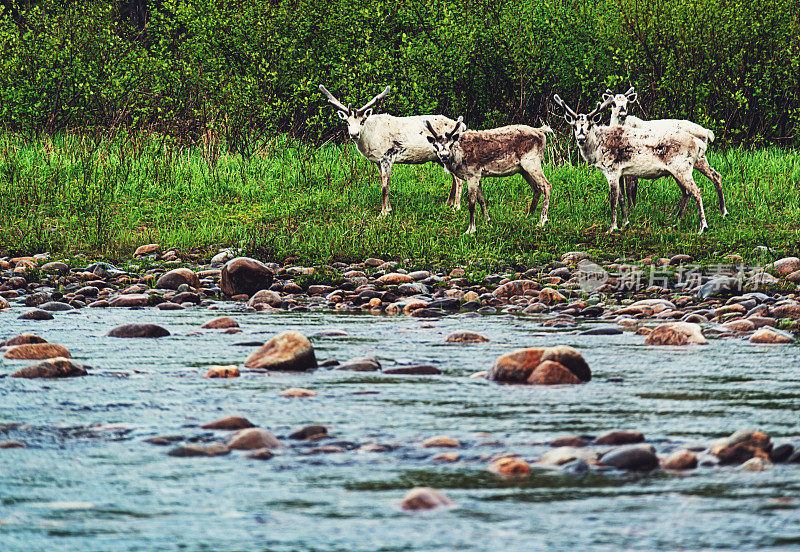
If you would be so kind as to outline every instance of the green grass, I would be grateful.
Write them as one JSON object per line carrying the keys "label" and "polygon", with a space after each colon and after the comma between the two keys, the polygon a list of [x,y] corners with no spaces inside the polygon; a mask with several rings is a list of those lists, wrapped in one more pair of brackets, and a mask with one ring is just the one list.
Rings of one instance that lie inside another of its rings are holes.
{"label": "green grass", "polygon": [[47,251],[64,256],[83,254],[115,260],[129,257],[136,246],[157,241],[164,248],[212,252],[219,246],[234,246],[258,257],[279,260],[292,256],[305,263],[360,260],[371,255],[386,259],[411,258],[420,265],[461,264],[485,260],[530,265],[571,250],[589,250],[601,258],[659,256],[686,253],[701,261],[718,260],[732,252],[754,261],[753,248],[763,245],[778,250],[777,255],[800,253],[800,152],[776,149],[711,151],[710,163],[721,173],[731,216],[721,219],[713,186],[706,178],[694,173],[703,191],[710,232],[698,237],[697,208],[691,203],[681,226],[674,227],[673,211],[680,194],[674,180],[641,181],[638,204],[628,229],[609,235],[610,213],[607,182],[599,172],[582,164],[547,165],[544,171],[553,185],[549,222],[543,230],[535,227],[538,218],[524,215],[532,192],[520,177],[483,180],[491,218],[489,224],[478,214],[478,233],[464,237],[468,219],[466,206],[458,213],[444,206],[451,180],[437,165],[395,165],[390,193],[393,215],[380,220],[380,186],[376,169],[351,146],[327,145],[317,149],[278,137],[249,159],[202,150],[174,148],[158,138],[141,135],[102,141],[74,135],[28,139],[8,133],[0,135],[0,253],[25,254]]}

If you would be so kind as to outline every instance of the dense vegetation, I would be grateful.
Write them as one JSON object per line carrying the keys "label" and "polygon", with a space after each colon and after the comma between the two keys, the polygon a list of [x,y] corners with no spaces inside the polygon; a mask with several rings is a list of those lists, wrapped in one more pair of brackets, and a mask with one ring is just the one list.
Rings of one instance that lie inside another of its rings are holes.
{"label": "dense vegetation", "polygon": [[633,83],[640,92],[640,111],[647,116],[688,117],[715,130],[722,141],[735,144],[774,142],[795,145],[800,139],[800,0],[537,0],[518,2],[435,0],[424,2],[401,0],[277,0],[254,2],[213,2],[193,0],[136,0],[81,2],[57,0],[4,0],[0,5],[0,126],[29,136],[44,132],[117,128],[155,130],[184,144],[206,139],[246,156],[280,132],[318,144],[333,135],[336,123],[316,87],[320,83],[354,103],[362,103],[388,83],[395,88],[383,106],[394,114],[434,112],[463,116],[474,127],[549,119],[552,93],[558,91],[568,102],[592,106],[606,86],[619,90]]}
{"label": "dense vegetation", "polygon": [[[293,256],[304,262],[358,261],[373,255],[387,259],[413,259],[421,265],[458,264],[484,259],[529,265],[575,249],[594,251],[598,258],[664,256],[685,252],[700,260],[722,260],[728,253],[738,253],[753,262],[800,252],[800,153],[771,148],[754,151],[732,149],[711,153],[710,161],[722,174],[731,216],[722,220],[712,184],[698,174],[711,231],[698,237],[697,208],[690,204],[684,222],[675,229],[673,214],[680,192],[672,179],[640,183],[640,198],[629,228],[611,235],[605,234],[610,224],[607,183],[601,173],[583,164],[553,163],[550,151],[544,171],[553,186],[549,223],[543,230],[536,227],[537,218],[524,215],[532,193],[520,176],[483,181],[492,222],[478,216],[478,233],[464,237],[468,218],[466,207],[457,213],[444,206],[451,180],[436,164],[395,166],[391,191],[393,213],[380,220],[380,188],[375,167],[360,156],[352,145],[315,147],[281,136],[269,142],[261,153],[249,157],[223,153],[217,157],[202,146],[179,150],[157,139],[135,134],[108,141],[73,135],[28,140],[8,133],[0,137],[0,255],[49,251],[58,254],[84,253],[114,259],[128,259],[137,245],[156,242],[168,247],[214,253],[219,245],[239,247],[258,257],[282,261]],[[759,245],[773,249],[763,258],[756,249]]]}

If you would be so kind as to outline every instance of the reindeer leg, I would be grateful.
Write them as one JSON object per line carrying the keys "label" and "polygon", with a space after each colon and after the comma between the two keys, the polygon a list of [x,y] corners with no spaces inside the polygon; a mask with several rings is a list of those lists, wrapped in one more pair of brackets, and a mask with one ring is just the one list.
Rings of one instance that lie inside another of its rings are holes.
{"label": "reindeer leg", "polygon": [[627,200],[628,204],[628,211],[630,215],[636,205],[637,199],[638,178],[632,177],[626,177],[624,180],[624,186]]}
{"label": "reindeer leg", "polygon": [[[684,197],[688,198],[690,196],[694,198],[698,206],[700,221],[700,226],[699,235],[709,228],[708,227],[703,205],[701,192],[693,178],[690,170],[688,173],[679,174],[674,176],[684,190],[686,194]],[[685,210],[685,203],[682,196],[682,202]],[[683,217],[683,211],[679,214]]]}
{"label": "reindeer leg", "polygon": [[609,185],[610,193],[612,224],[608,232],[608,233],[612,233],[613,231],[618,229],[617,222],[617,209],[619,201],[620,187],[620,175],[616,173],[614,174],[606,174]]}
{"label": "reindeer leg", "polygon": [[392,162],[385,159],[378,164],[381,178],[382,194],[382,208],[379,217],[380,219],[388,215],[392,209],[389,200],[389,186],[391,175]]}
{"label": "reindeer leg", "polygon": [[452,183],[451,188],[446,205],[452,207],[456,210],[461,210],[461,200],[463,185],[463,181],[452,174]]}
{"label": "reindeer leg", "polygon": [[475,217],[475,204],[478,198],[479,184],[480,180],[473,177],[467,180],[467,191],[470,216],[470,224],[465,234],[472,234],[476,232]]}
{"label": "reindeer leg", "polygon": [[719,207],[723,218],[727,217],[728,213],[725,203],[724,194],[722,186],[722,179],[720,174],[711,167],[706,156],[702,156],[695,162],[695,168],[710,180],[711,180],[716,189],[719,201]]}
{"label": "reindeer leg", "polygon": [[485,199],[480,181],[479,180],[478,187],[478,196],[477,198],[482,210],[483,215],[487,222],[491,221],[490,220]]}
{"label": "reindeer leg", "polygon": [[544,198],[542,210],[538,224],[539,227],[544,226],[548,219],[549,205],[552,186],[543,173],[540,162],[532,162],[529,167],[525,167],[525,172],[521,173],[533,190],[533,197],[527,214],[532,214],[535,210],[541,195],[543,194]]}

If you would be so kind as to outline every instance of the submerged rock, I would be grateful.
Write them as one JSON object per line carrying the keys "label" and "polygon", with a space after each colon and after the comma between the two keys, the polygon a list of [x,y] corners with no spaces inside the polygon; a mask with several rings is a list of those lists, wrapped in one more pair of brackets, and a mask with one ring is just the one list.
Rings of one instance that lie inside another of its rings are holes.
{"label": "submerged rock", "polygon": [[[490,380],[513,383],[578,383],[591,380],[591,372],[588,365],[578,351],[571,347],[565,346],[521,349],[500,356],[486,376]],[[534,372],[541,364],[545,364],[534,377]],[[558,368],[559,366],[571,373],[574,378]]]}
{"label": "submerged rock", "polygon": [[658,467],[659,461],[651,445],[626,445],[612,450],[602,456],[599,462],[602,465],[614,467],[618,469],[634,471],[648,471]]}
{"label": "submerged rock", "polygon": [[0,347],[8,347],[18,345],[26,344],[47,343],[45,339],[38,336],[34,334],[20,334],[20,335],[10,338],[4,341],[0,342]]}
{"label": "submerged rock", "polygon": [[85,376],[88,374],[85,366],[74,363],[67,358],[61,358],[59,357],[50,359],[32,366],[26,367],[11,374],[11,377],[32,379],[35,378],[59,378]]}
{"label": "submerged rock", "polygon": [[71,355],[67,349],[61,345],[50,343],[27,343],[13,346],[4,353],[3,358],[10,359],[40,360],[61,357],[70,359]]}
{"label": "submerged rock", "polygon": [[235,416],[229,416],[205,424],[200,427],[204,429],[223,430],[237,430],[255,427],[250,421],[243,417]]}
{"label": "submerged rock", "polygon": [[222,444],[214,444],[205,446],[193,444],[189,444],[174,448],[168,452],[168,456],[183,457],[196,457],[201,456],[212,457],[230,454],[231,450],[230,448]]}
{"label": "submerged rock", "polygon": [[158,338],[171,335],[168,330],[160,326],[153,324],[125,324],[112,329],[108,334],[109,337],[126,338]]}
{"label": "submerged rock", "polygon": [[379,361],[372,357],[357,357],[349,360],[335,367],[334,370],[353,371],[377,371],[381,369],[381,365]]}
{"label": "submerged rock", "polygon": [[545,360],[538,365],[532,372],[526,382],[531,384],[540,385],[550,385],[573,384],[580,383],[580,379],[563,365],[555,361]]}
{"label": "submerged rock", "polygon": [[528,475],[531,470],[530,465],[523,459],[513,456],[509,456],[499,458],[493,461],[488,468],[488,471],[497,475],[514,477],[518,477]]}
{"label": "submerged rock", "polygon": [[645,342],[646,345],[678,345],[707,344],[707,341],[703,335],[701,328],[698,324],[686,322],[674,322],[660,325],[647,335]]}
{"label": "submerged rock", "polygon": [[229,317],[218,317],[207,322],[201,325],[201,328],[206,329],[217,329],[238,328],[239,324],[233,319]]}
{"label": "submerged rock", "polygon": [[296,331],[288,331],[277,335],[257,350],[250,354],[244,364],[247,368],[252,368],[281,371],[301,371],[314,369],[318,366],[313,347],[307,338]]}
{"label": "submerged rock", "polygon": [[594,440],[595,444],[608,445],[617,445],[637,443],[643,442],[645,439],[644,435],[640,432],[631,430],[614,430],[599,436]]}
{"label": "submerged rock", "polygon": [[698,456],[693,452],[687,449],[683,449],[674,452],[660,462],[663,469],[678,470],[695,469],[698,464]]}
{"label": "submerged rock", "polygon": [[445,435],[441,435],[439,436],[435,436],[425,440],[421,444],[422,447],[430,448],[431,447],[449,447],[456,448],[461,446],[461,443],[457,440]]}
{"label": "submerged rock", "polygon": [[257,428],[244,429],[239,431],[231,437],[227,444],[230,449],[239,450],[254,450],[264,448],[278,448],[282,446],[280,442],[268,430]]}
{"label": "submerged rock", "polygon": [[19,316],[18,319],[25,320],[35,320],[39,321],[46,320],[53,320],[55,316],[51,313],[40,309],[34,309]]}
{"label": "submerged rock", "polygon": [[240,377],[240,372],[237,366],[233,365],[226,366],[213,366],[209,368],[205,375],[206,378],[235,378]]}
{"label": "submerged rock", "polygon": [[418,487],[409,490],[402,500],[401,505],[402,509],[411,511],[424,510],[428,510],[452,505],[453,501],[437,490],[429,487]]}
{"label": "submerged rock", "polygon": [[489,339],[477,333],[470,331],[459,331],[452,333],[446,337],[445,342],[452,343],[475,343],[488,342]]}

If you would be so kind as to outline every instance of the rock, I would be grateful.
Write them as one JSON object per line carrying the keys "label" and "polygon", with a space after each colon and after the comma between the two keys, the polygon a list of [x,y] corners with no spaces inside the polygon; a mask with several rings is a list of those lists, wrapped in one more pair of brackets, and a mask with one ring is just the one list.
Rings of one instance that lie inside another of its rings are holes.
{"label": "rock", "polygon": [[620,335],[624,333],[621,329],[617,328],[609,327],[603,327],[599,328],[594,328],[586,330],[580,332],[579,335]]}
{"label": "rock", "polygon": [[598,457],[597,453],[586,448],[566,446],[561,446],[545,453],[538,461],[538,463],[547,466],[559,466],[577,459],[581,460],[590,464],[594,463]]}
{"label": "rock", "polygon": [[713,297],[732,293],[741,289],[742,281],[738,279],[726,276],[720,276],[712,279],[698,288],[695,295],[700,299],[703,300]]}
{"label": "rock", "polygon": [[779,331],[769,326],[766,326],[759,329],[751,336],[749,340],[751,343],[762,344],[788,344],[794,342],[794,337],[786,332]]}
{"label": "rock", "polygon": [[328,432],[326,427],[321,425],[310,425],[289,434],[289,439],[300,440],[307,440],[311,439],[316,440],[323,436],[327,436]]}
{"label": "rock", "polygon": [[335,367],[334,370],[355,371],[377,371],[381,369],[381,365],[379,361],[372,357],[357,357],[349,360]]}
{"label": "rock", "polygon": [[540,364],[546,348],[535,348],[519,349],[503,355],[499,357],[492,368],[487,374],[487,379],[495,381],[514,383],[526,383],[531,374],[536,366]]}
{"label": "rock", "polygon": [[251,428],[241,430],[234,434],[227,443],[229,448],[235,450],[254,450],[264,448],[277,448],[282,446],[280,442],[267,430],[258,428]]}
{"label": "rock", "polygon": [[200,427],[204,429],[221,430],[237,430],[256,427],[255,425],[245,418],[237,416],[231,416],[223,418],[205,424]]}
{"label": "rock", "polygon": [[0,310],[2,310],[10,308],[10,305],[6,299],[1,296],[0,297]]}
{"label": "rock", "polygon": [[543,303],[546,305],[552,305],[558,303],[566,302],[567,300],[565,296],[559,292],[549,287],[545,287],[540,291],[539,296],[539,302]]}
{"label": "rock", "polygon": [[86,376],[87,372],[86,367],[72,362],[68,358],[56,357],[37,364],[19,370],[10,375],[11,377],[22,378],[57,378]]}
{"label": "rock", "polygon": [[602,465],[614,467],[618,469],[634,471],[648,471],[658,467],[659,463],[658,458],[650,445],[627,445],[613,449],[601,457],[599,462]]}
{"label": "rock", "polygon": [[750,471],[763,471],[772,467],[768,459],[760,457],[753,457],[743,463],[740,467],[741,470]]}
{"label": "rock", "polygon": [[251,296],[259,290],[268,289],[273,281],[273,272],[264,264],[254,259],[246,257],[237,257],[227,262],[222,268],[220,286],[223,293],[230,296],[245,294]]}
{"label": "rock", "polygon": [[771,308],[770,311],[770,315],[775,318],[779,319],[783,318],[800,319],[800,304],[785,304]]}
{"label": "rock", "polygon": [[116,296],[109,300],[108,305],[109,307],[125,308],[147,306],[151,297],[147,294],[139,293],[133,293],[131,294],[124,294]]}
{"label": "rock", "polygon": [[69,270],[69,266],[63,262],[56,261],[54,262],[49,262],[42,265],[41,270],[46,273],[66,274]]}
{"label": "rock", "polygon": [[302,388],[291,388],[284,390],[281,394],[282,397],[290,397],[299,398],[308,397],[312,397],[316,396],[316,392],[308,389]]}
{"label": "rock", "polygon": [[566,463],[561,465],[560,470],[564,473],[575,475],[582,475],[588,473],[590,469],[589,465],[585,461],[577,459]]}
{"label": "rock", "polygon": [[213,366],[209,368],[204,377],[209,378],[235,378],[240,377],[240,372],[237,366],[233,365],[226,366]]}
{"label": "rock", "polygon": [[437,375],[442,374],[442,371],[437,367],[429,365],[411,365],[407,366],[400,366],[382,369],[384,374],[405,375]]}
{"label": "rock", "polygon": [[0,342],[0,347],[7,347],[26,344],[47,343],[45,339],[33,334],[21,334],[10,339]]}
{"label": "rock", "polygon": [[453,502],[438,490],[428,487],[417,487],[408,491],[401,503],[401,509],[406,510],[413,511],[434,509],[440,507],[452,506]]}
{"label": "rock", "polygon": [[563,365],[557,362],[545,360],[536,367],[526,381],[530,384],[541,385],[550,385],[573,384],[581,383],[579,378]]}
{"label": "rock", "polygon": [[267,289],[263,289],[256,292],[248,301],[248,306],[256,308],[266,305],[273,307],[280,305],[283,301],[279,293]]}
{"label": "rock", "polygon": [[203,324],[200,328],[207,329],[215,329],[238,328],[239,324],[233,319],[229,317],[219,317],[211,320]]}
{"label": "rock", "polygon": [[770,461],[774,463],[780,463],[788,461],[795,451],[795,447],[789,443],[783,443],[783,444],[776,446],[770,451],[769,456]]}
{"label": "rock", "polygon": [[433,461],[438,462],[457,462],[460,458],[460,454],[453,452],[442,453],[437,455],[432,458]]}
{"label": "rock", "polygon": [[719,460],[719,465],[736,465],[741,464],[752,458],[757,457],[768,459],[768,454],[763,449],[741,442],[739,443],[718,447],[712,450],[712,453],[716,455]]}
{"label": "rock", "polygon": [[698,459],[695,453],[687,449],[683,449],[674,452],[660,462],[662,469],[677,470],[695,469],[698,464]]}
{"label": "rock", "polygon": [[614,430],[597,437],[594,442],[595,444],[604,445],[617,445],[637,443],[643,442],[645,438],[641,432],[629,430]]}
{"label": "rock", "polygon": [[591,371],[588,364],[579,352],[572,347],[564,345],[558,345],[560,346],[548,347],[542,356],[542,361],[550,360],[558,363],[564,366],[572,372],[581,382],[591,381]]}
{"label": "rock", "polygon": [[[539,286],[533,280],[514,280],[497,287],[492,293],[495,297],[506,298],[522,295],[527,291],[534,290]],[[471,296],[464,301],[476,300],[477,296],[473,297]]]}
{"label": "rock", "polygon": [[503,476],[518,477],[524,476],[529,474],[531,470],[530,465],[524,460],[518,457],[510,456],[495,459],[488,468],[488,471],[494,474]]}
{"label": "rock", "polygon": [[435,436],[425,440],[421,444],[421,446],[426,448],[435,447],[451,447],[456,448],[461,446],[459,441],[448,436],[442,435],[438,436]]}
{"label": "rock", "polygon": [[40,360],[60,357],[67,358],[71,358],[71,355],[67,349],[60,345],[49,343],[32,343],[26,344],[16,345],[10,348],[4,353],[3,358],[10,359]]}
{"label": "rock", "polygon": [[776,261],[771,265],[768,268],[774,271],[779,276],[785,277],[794,272],[800,270],[800,258],[796,257],[787,257]]}
{"label": "rock", "polygon": [[313,347],[307,338],[296,331],[288,331],[277,335],[257,350],[250,354],[244,364],[247,368],[252,368],[281,371],[302,371],[317,368],[317,362]]}
{"label": "rock", "polygon": [[158,446],[166,446],[174,443],[183,440],[183,437],[179,435],[166,435],[164,436],[158,436],[150,438],[144,439],[144,442]]}
{"label": "rock", "polygon": [[407,283],[411,283],[415,281],[409,276],[405,274],[395,273],[390,273],[385,275],[378,278],[375,282],[376,285],[384,286],[391,285],[397,285]]}
{"label": "rock", "polygon": [[193,288],[200,288],[200,282],[199,278],[195,272],[187,268],[176,268],[165,273],[156,281],[156,287],[162,289],[169,289],[176,290],[182,285],[187,285]]}
{"label": "rock", "polygon": [[138,247],[135,251],[133,257],[139,257],[146,256],[151,254],[159,252],[160,248],[160,244],[149,244],[143,245]]}
{"label": "rock", "polygon": [[74,310],[74,307],[66,303],[58,301],[51,301],[43,303],[38,307],[42,310],[54,312],[60,312]]}
{"label": "rock", "polygon": [[[18,319],[27,320],[54,320],[54,315],[49,312],[38,309],[34,309],[19,316]],[[0,309],[4,308],[0,304]],[[0,303],[2,300],[0,297]]]}
{"label": "rock", "polygon": [[557,447],[585,447],[587,444],[586,440],[579,436],[575,435],[570,435],[568,436],[560,437],[552,440],[548,443],[550,446]]}
{"label": "rock", "polygon": [[708,344],[702,333],[701,327],[697,324],[686,322],[674,322],[663,324],[657,327],[646,336],[645,345],[679,345]]}
{"label": "rock", "polygon": [[207,446],[192,444],[176,447],[168,452],[168,456],[181,457],[196,457],[201,456],[212,457],[230,454],[230,448],[221,444],[213,444]]}
{"label": "rock", "polygon": [[126,324],[117,327],[111,330],[108,335],[109,337],[126,338],[158,338],[171,335],[168,330],[160,326],[153,324]]}
{"label": "rock", "polygon": [[17,441],[2,441],[4,442],[0,442],[0,449],[23,448],[27,447],[24,443]]}
{"label": "rock", "polygon": [[469,331],[457,331],[447,336],[444,342],[453,343],[475,343],[488,342],[489,339],[477,333]]}
{"label": "rock", "polygon": [[258,449],[246,455],[246,458],[260,460],[268,460],[274,457],[275,453],[268,448],[261,448],[263,449]]}

